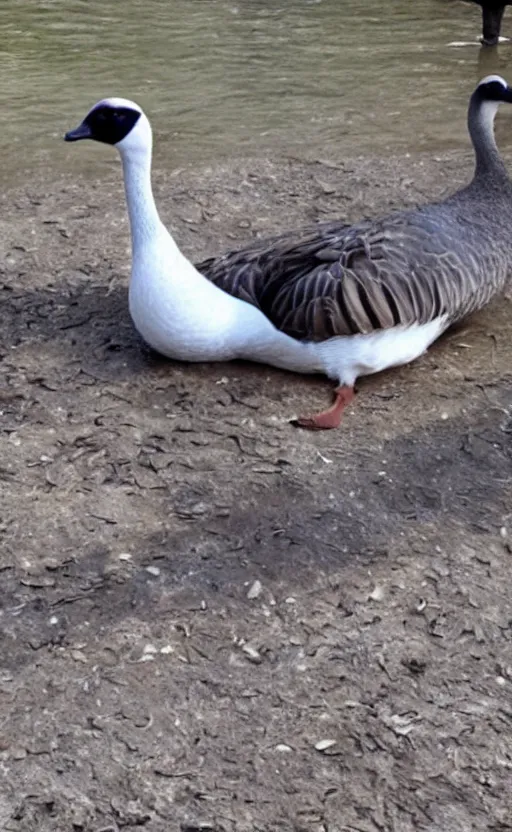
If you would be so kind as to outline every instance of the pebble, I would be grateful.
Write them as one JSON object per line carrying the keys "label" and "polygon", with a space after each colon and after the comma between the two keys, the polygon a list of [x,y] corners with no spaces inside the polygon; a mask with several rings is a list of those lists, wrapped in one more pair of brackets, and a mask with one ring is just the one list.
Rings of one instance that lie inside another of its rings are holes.
{"label": "pebble", "polygon": [[323,752],[334,746],[336,743],[336,741],[332,739],[324,739],[317,742],[314,747],[318,752]]}
{"label": "pebble", "polygon": [[246,655],[249,660],[254,663],[261,663],[262,658],[257,649],[249,644],[247,644],[242,647],[242,650]]}
{"label": "pebble", "polygon": [[71,655],[74,660],[84,664],[88,662],[86,655],[81,651],[77,649],[73,649],[72,651],[71,649]]}
{"label": "pebble", "polygon": [[144,570],[147,572],[151,575],[155,577],[159,576],[160,574],[160,570],[158,567],[154,566],[149,566]]}
{"label": "pebble", "polygon": [[384,595],[384,588],[381,586],[375,586],[375,587],[369,596],[370,599],[376,601],[380,601],[383,599]]}
{"label": "pebble", "polygon": [[262,591],[262,585],[259,580],[255,580],[249,589],[247,593],[247,599],[252,600],[258,598]]}

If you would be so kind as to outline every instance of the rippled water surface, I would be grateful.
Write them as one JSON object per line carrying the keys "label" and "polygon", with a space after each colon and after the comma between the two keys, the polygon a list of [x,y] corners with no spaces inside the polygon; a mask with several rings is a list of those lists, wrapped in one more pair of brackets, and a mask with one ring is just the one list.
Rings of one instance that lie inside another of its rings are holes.
{"label": "rippled water surface", "polygon": [[[339,143],[341,154],[466,147],[465,116],[468,95],[479,76],[498,70],[512,81],[512,44],[482,51],[476,43],[480,30],[479,7],[454,0],[252,0],[10,0],[0,5],[2,132],[0,160],[5,173],[50,165],[62,170],[91,161],[99,150],[91,146],[79,153],[59,140],[65,130],[75,125],[96,100],[110,94],[136,99],[147,111],[157,135],[159,159],[169,159],[169,167],[254,152],[272,153],[275,147],[294,154],[314,152]],[[500,143],[512,144],[512,112],[501,120]],[[510,11],[505,17],[504,34],[512,27]],[[449,46],[450,41],[474,41],[463,47]]]}

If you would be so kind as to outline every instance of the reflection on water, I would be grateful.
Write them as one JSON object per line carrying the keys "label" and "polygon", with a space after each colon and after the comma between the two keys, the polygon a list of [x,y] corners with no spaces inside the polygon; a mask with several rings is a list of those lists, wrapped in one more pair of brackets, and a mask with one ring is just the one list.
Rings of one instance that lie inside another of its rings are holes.
{"label": "reflection on water", "polygon": [[[276,146],[295,154],[337,144],[342,154],[464,146],[467,97],[479,75],[498,70],[512,80],[512,45],[481,51],[478,46],[449,47],[450,40],[475,41],[480,32],[480,10],[476,5],[442,0],[239,0],[122,0],[12,0],[0,6],[2,125],[0,161],[4,170],[50,164],[62,169],[87,162],[93,149],[74,154],[59,140],[64,131],[75,124],[96,100],[110,94],[136,99],[147,111],[158,137],[158,155],[167,154],[170,166],[255,151],[271,153]],[[512,130],[502,130],[505,143]]]}

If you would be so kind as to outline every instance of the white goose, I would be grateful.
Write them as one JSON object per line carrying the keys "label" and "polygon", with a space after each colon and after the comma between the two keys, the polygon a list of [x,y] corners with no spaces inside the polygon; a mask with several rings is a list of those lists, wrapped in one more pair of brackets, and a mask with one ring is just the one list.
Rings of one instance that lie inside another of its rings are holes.
{"label": "white goose", "polygon": [[129,308],[135,327],[148,344],[163,355],[183,361],[202,362],[247,359],[302,373],[323,373],[338,382],[334,406],[319,414],[299,419],[298,424],[313,429],[337,427],[346,404],[351,400],[356,377],[410,362],[417,357],[453,322],[485,304],[503,285],[512,267],[512,249],[509,238],[512,216],[512,185],[492,137],[494,117],[500,101],[512,102],[512,89],[497,75],[482,80],[471,97],[468,121],[477,161],[473,182],[443,202],[351,226],[332,222],[302,233],[282,235],[199,265],[209,280],[184,256],[159,218],[151,187],[152,132],[147,117],[134,102],[116,98],[102,100],[93,107],[79,127],[65,134],[66,141],[92,139],[115,146],[121,155],[132,240],[132,270],[129,291]]}

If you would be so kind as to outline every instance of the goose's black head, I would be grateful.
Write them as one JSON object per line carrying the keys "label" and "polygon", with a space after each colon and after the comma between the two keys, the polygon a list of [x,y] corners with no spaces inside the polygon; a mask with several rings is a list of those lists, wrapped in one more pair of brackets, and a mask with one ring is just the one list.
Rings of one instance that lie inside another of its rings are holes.
{"label": "goose's black head", "polygon": [[65,134],[64,140],[69,142],[85,139],[90,139],[111,145],[117,145],[130,134],[141,120],[143,114],[140,108],[133,102],[124,99],[113,98],[100,101],[93,107],[79,126]]}
{"label": "goose's black head", "polygon": [[512,89],[502,77],[497,75],[489,75],[480,81],[475,91],[474,95],[478,102],[495,102],[496,104],[503,103],[512,103]]}

